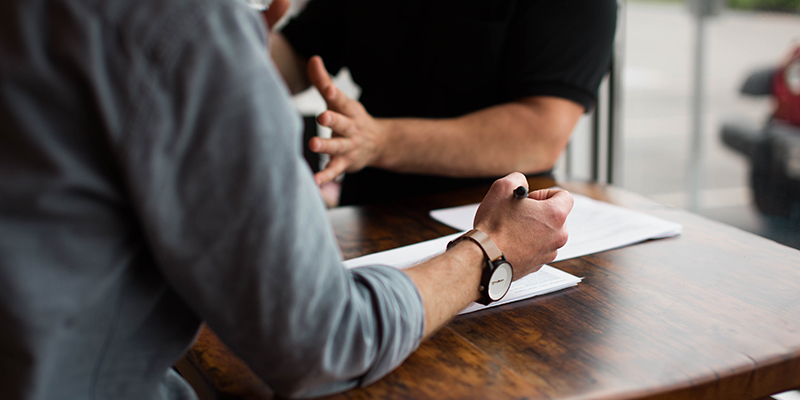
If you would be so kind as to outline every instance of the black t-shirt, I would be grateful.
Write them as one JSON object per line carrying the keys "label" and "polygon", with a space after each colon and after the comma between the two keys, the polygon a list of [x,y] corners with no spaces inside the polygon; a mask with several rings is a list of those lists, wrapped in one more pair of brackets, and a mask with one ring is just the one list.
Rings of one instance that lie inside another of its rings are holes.
{"label": "black t-shirt", "polygon": [[[282,32],[297,52],[306,58],[321,55],[330,73],[335,74],[344,66],[348,67],[354,80],[362,89],[361,102],[374,117],[451,118],[522,97],[544,95],[569,99],[589,109],[593,106],[600,81],[608,68],[616,22],[616,0],[403,0],[311,0],[301,14],[291,20]],[[495,179],[462,179],[409,174],[398,174],[368,167],[360,172],[346,175],[341,204],[366,203],[410,197],[466,186]]]}

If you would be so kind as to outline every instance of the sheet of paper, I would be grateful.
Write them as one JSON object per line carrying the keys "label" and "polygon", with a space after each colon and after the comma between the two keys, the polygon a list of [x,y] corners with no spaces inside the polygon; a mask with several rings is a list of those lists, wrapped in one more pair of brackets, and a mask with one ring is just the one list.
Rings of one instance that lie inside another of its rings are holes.
{"label": "sheet of paper", "polygon": [[[573,194],[575,202],[566,222],[569,238],[567,243],[559,252],[555,261],[559,261],[626,246],[648,240],[668,237],[680,234],[682,226],[677,223],[589,198],[581,195]],[[471,229],[478,204],[430,211],[431,217],[443,223],[464,231]]]}
{"label": "sheet of paper", "polygon": [[540,270],[513,282],[508,292],[504,298],[487,306],[476,303],[472,303],[459,313],[462,314],[530,298],[536,296],[554,292],[577,285],[583,278],[580,278],[548,265],[544,265]]}
{"label": "sheet of paper", "polygon": [[[560,250],[555,261],[559,261],[625,246],[651,239],[663,238],[680,234],[681,225],[642,213],[574,194],[574,206],[566,221],[569,237],[567,244]],[[382,264],[402,269],[415,265],[443,253],[448,242],[464,233],[460,232],[451,235],[345,261],[344,265],[349,268],[368,265]],[[512,283],[508,293],[503,299],[488,306],[491,307],[552,292],[576,285],[583,279],[547,265],[538,271]],[[474,216],[479,204],[431,211],[432,217],[446,224],[465,231],[471,229]],[[466,313],[488,308],[474,302],[460,313]]]}
{"label": "sheet of paper", "polygon": [[370,254],[360,257],[344,261],[345,268],[353,268],[359,266],[382,264],[394,267],[400,269],[404,269],[420,263],[443,253],[446,249],[448,242],[460,236],[463,232],[461,232],[422,242],[381,252]]}
{"label": "sheet of paper", "polygon": [[[486,306],[477,303],[473,303],[463,310],[461,314],[477,311],[488,307],[492,307],[552,292],[576,285],[582,279],[557,269],[546,265],[538,271],[512,283],[508,293],[502,300]],[[377,264],[386,265],[401,269],[407,268],[443,253],[448,242],[458,237],[461,233],[459,233],[382,252],[367,255],[345,261],[344,265],[349,268]]]}

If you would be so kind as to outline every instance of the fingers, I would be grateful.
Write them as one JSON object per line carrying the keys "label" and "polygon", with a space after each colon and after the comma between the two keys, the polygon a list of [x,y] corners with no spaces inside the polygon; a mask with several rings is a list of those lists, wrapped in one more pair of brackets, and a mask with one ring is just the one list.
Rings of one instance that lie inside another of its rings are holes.
{"label": "fingers", "polygon": [[529,198],[520,200],[514,197],[514,190],[521,186],[528,188],[527,178],[519,173],[512,173],[496,181],[476,212],[474,226],[488,234],[506,255],[515,268],[515,280],[539,269],[542,265],[552,261],[557,257],[558,249],[564,246],[569,238],[566,226],[566,219],[573,205],[573,197],[563,189],[550,189],[536,190],[529,193]]}
{"label": "fingers", "polygon": [[500,179],[503,180],[508,180],[511,187],[515,188],[520,186],[524,186],[525,188],[529,187],[526,176],[521,173],[517,172],[513,172]]}
{"label": "fingers", "polygon": [[514,172],[506,176],[495,181],[490,189],[490,193],[494,196],[498,196],[501,198],[509,196],[513,199],[515,189],[520,186],[528,187],[528,183],[526,177],[522,174],[518,172]]}
{"label": "fingers", "polygon": [[355,127],[355,121],[341,114],[331,111],[324,111],[317,119],[318,123],[323,126],[330,128],[334,132],[341,135],[349,135]]}
{"label": "fingers", "polygon": [[548,199],[555,195],[557,191],[561,190],[563,189],[539,189],[529,193],[529,198],[540,201]]}
{"label": "fingers", "polygon": [[315,137],[309,140],[309,149],[316,153],[328,154],[333,156],[345,154],[350,150],[351,140],[346,138],[338,138],[324,139],[319,137]]}
{"label": "fingers", "polygon": [[339,112],[345,111],[350,101],[350,99],[336,87],[325,67],[322,58],[318,56],[312,56],[308,62],[307,69],[308,77],[310,81],[320,93],[326,102],[329,109]]}
{"label": "fingers", "polygon": [[[539,201],[547,201],[557,211],[562,211],[564,215],[568,214],[572,208],[574,200],[569,192],[563,189],[557,188],[549,188],[547,189],[541,189],[529,192],[528,198]],[[527,178],[522,174],[518,172],[514,172],[506,176],[495,181],[490,190],[493,194],[503,198],[507,196],[513,197],[513,191],[517,188],[521,186],[528,188]]]}
{"label": "fingers", "polygon": [[537,194],[537,196],[547,196],[540,200],[548,203],[552,206],[559,217],[563,217],[564,220],[571,210],[574,204],[574,199],[568,191],[561,189],[546,189],[542,191],[547,193],[544,194]]}
{"label": "fingers", "polygon": [[562,189],[557,189],[555,190],[551,189],[551,191],[554,191],[553,195],[549,198],[561,204],[565,208],[567,212],[571,211],[574,204],[574,199],[571,194],[567,191]]}
{"label": "fingers", "polygon": [[555,232],[554,233],[552,245],[555,250],[562,247],[568,242],[568,233],[566,225],[566,221],[573,206],[574,200],[571,194],[565,190],[561,189],[549,189],[549,198],[543,200],[541,204],[546,206],[545,211],[549,218],[550,223]]}
{"label": "fingers", "polygon": [[331,181],[341,174],[345,172],[345,170],[349,164],[349,161],[348,161],[342,157],[333,157],[326,167],[322,170],[318,172],[314,175],[315,182],[319,185],[322,185]]}
{"label": "fingers", "polygon": [[312,84],[323,94],[324,90],[333,85],[333,81],[325,68],[322,58],[318,56],[313,56],[308,60],[307,69],[308,77]]}

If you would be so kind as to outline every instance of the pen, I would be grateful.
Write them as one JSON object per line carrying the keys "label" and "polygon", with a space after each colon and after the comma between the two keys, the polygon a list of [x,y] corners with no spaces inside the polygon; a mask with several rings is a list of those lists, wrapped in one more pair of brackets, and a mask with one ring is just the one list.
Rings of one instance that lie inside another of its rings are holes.
{"label": "pen", "polygon": [[513,192],[515,198],[520,199],[524,199],[528,197],[528,190],[527,188],[523,186],[518,186]]}

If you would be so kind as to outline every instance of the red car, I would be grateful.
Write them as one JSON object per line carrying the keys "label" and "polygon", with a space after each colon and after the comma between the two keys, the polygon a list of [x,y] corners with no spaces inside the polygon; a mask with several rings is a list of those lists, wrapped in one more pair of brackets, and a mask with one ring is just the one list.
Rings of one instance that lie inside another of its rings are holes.
{"label": "red car", "polygon": [[800,223],[800,45],[790,53],[786,61],[778,67],[756,72],[750,75],[741,89],[742,94],[753,96],[771,95],[775,102],[774,111],[764,126],[756,129],[740,123],[727,123],[722,126],[722,141],[728,146],[748,157],[751,165],[750,182],[758,209],[765,215],[784,218]]}

